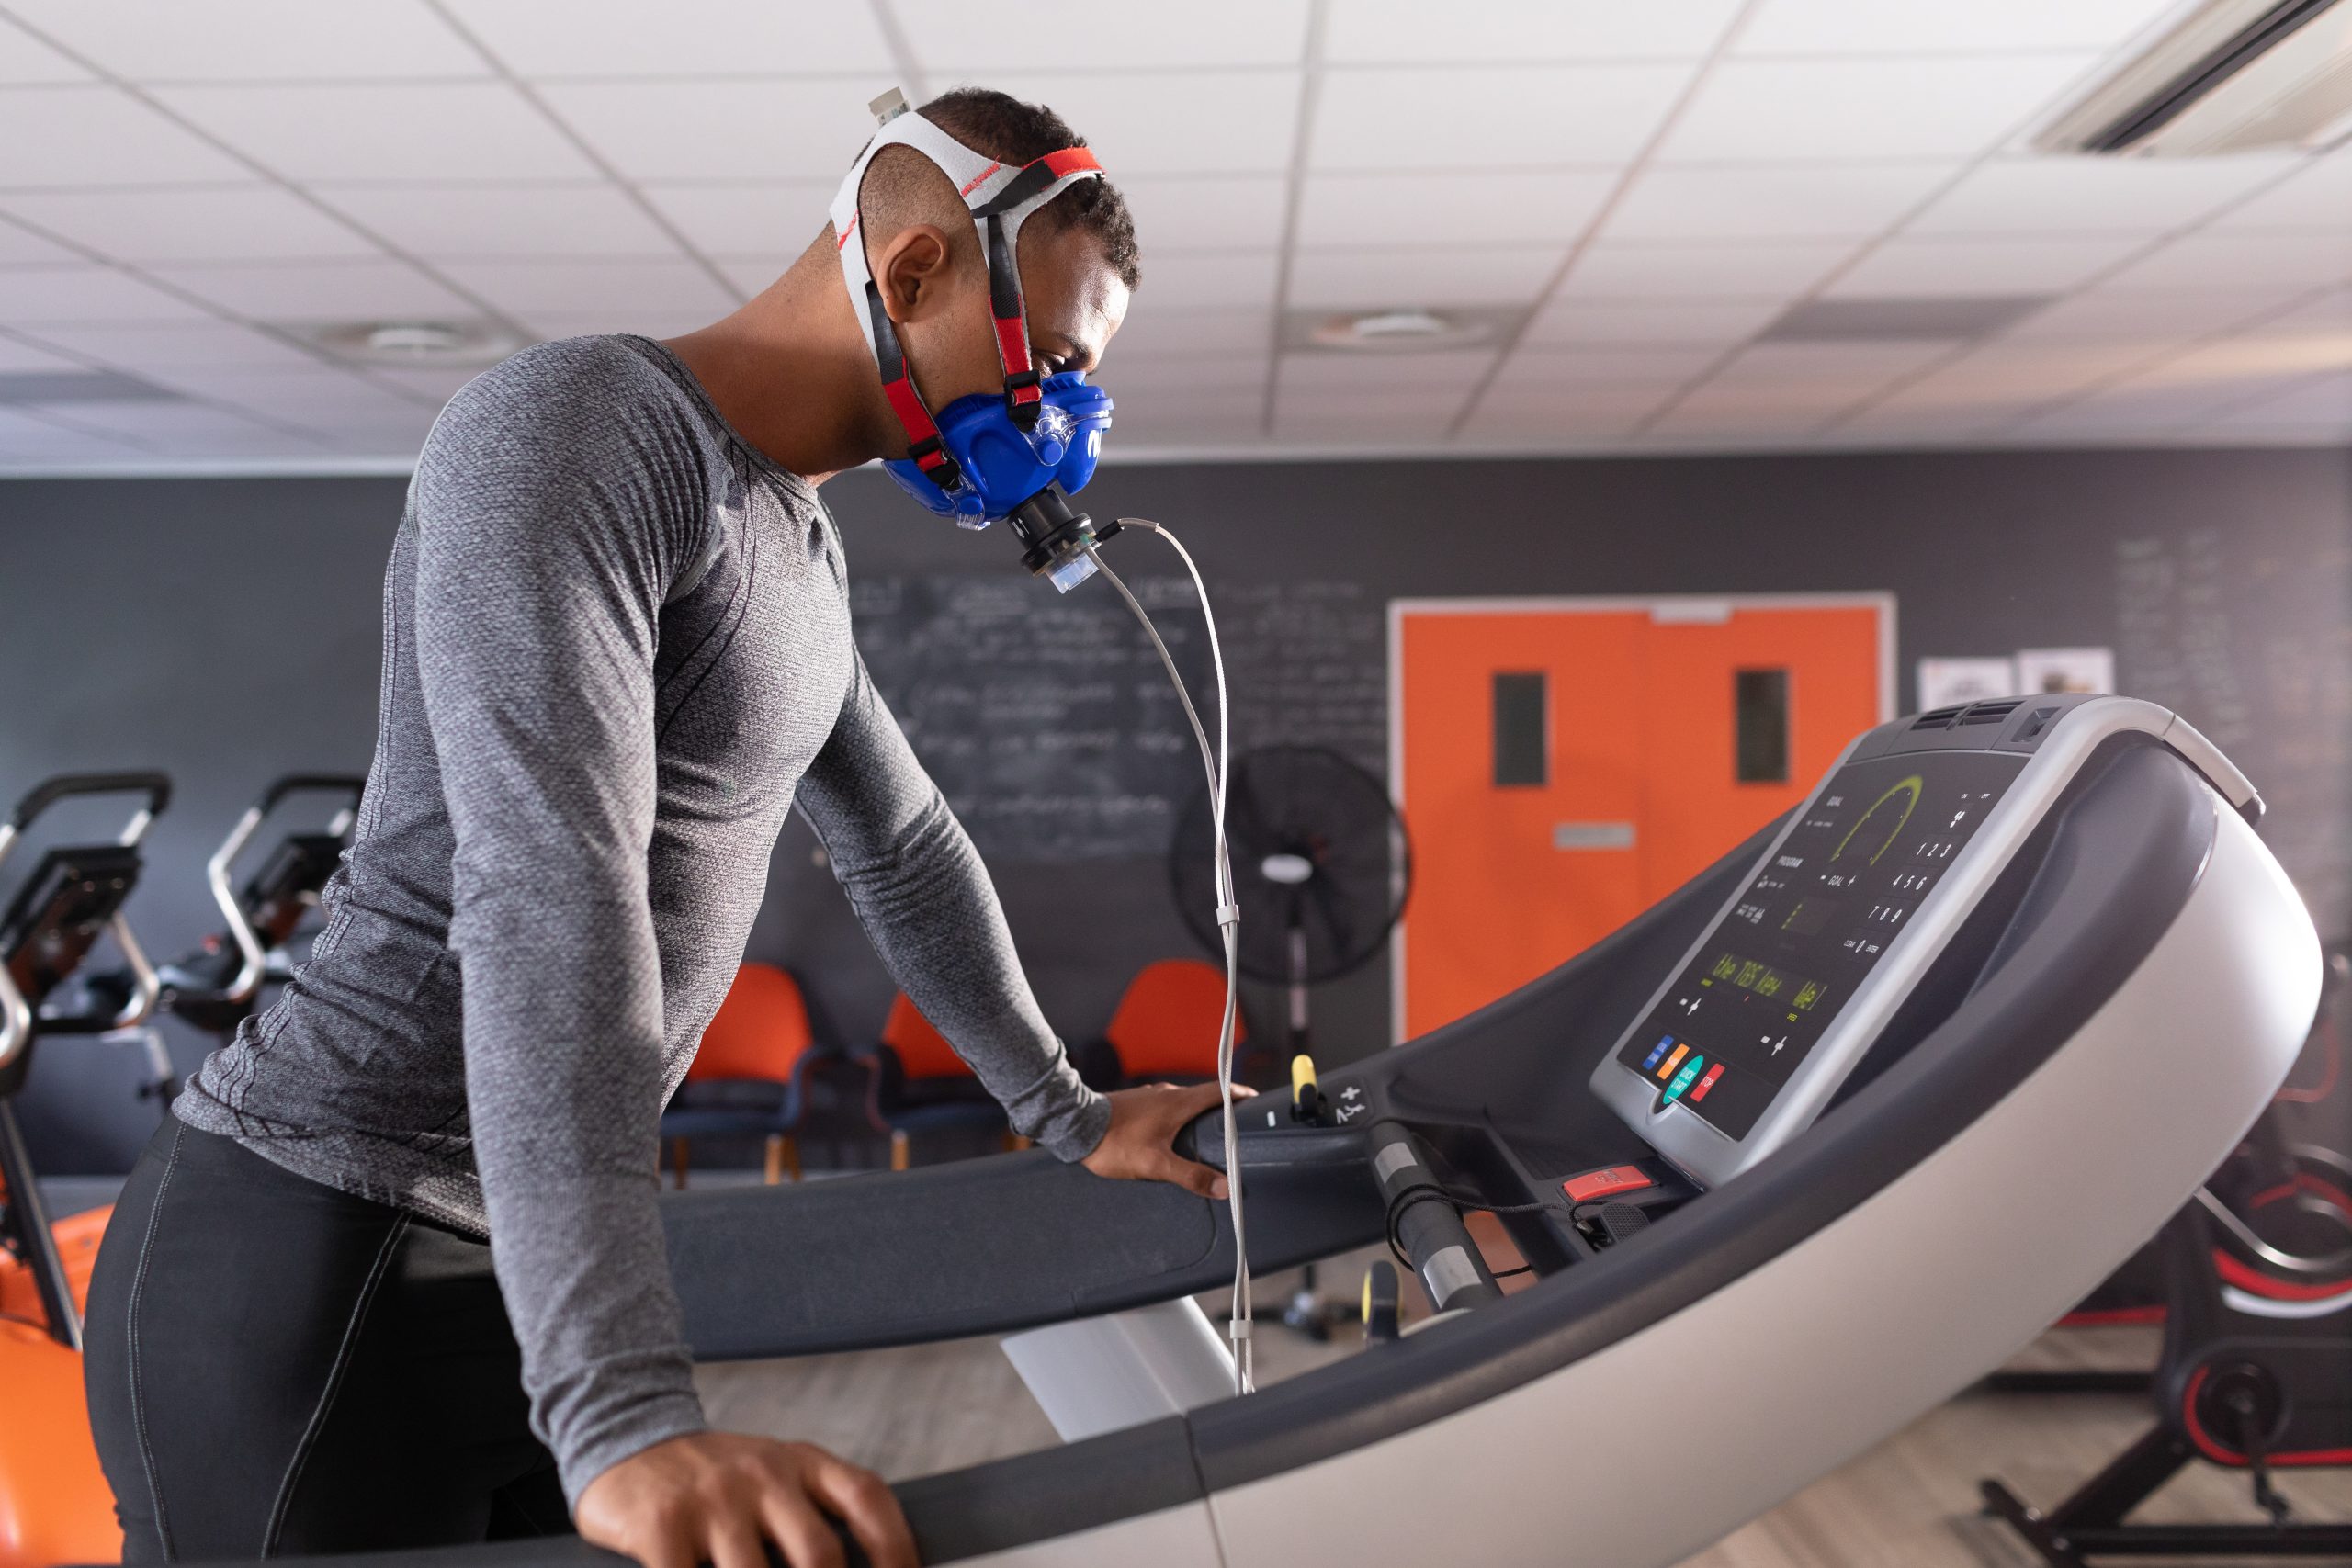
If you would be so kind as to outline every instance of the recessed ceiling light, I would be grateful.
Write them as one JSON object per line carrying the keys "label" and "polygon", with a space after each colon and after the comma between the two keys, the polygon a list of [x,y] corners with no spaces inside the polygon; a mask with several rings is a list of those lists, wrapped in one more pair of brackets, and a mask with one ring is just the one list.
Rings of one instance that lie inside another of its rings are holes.
{"label": "recessed ceiling light", "polygon": [[1335,314],[1324,311],[1292,311],[1283,335],[1288,347],[1351,353],[1405,354],[1480,346],[1508,336],[1521,312],[1488,308],[1439,310],[1419,307]]}
{"label": "recessed ceiling light", "polygon": [[298,330],[341,357],[368,364],[394,366],[469,366],[492,364],[523,345],[516,335],[492,323],[478,321],[391,321],[339,324]]}

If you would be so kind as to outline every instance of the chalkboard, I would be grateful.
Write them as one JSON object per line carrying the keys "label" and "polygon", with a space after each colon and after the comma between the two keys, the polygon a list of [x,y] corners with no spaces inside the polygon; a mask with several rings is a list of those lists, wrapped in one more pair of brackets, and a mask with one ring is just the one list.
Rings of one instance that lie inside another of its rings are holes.
{"label": "chalkboard", "polygon": [[2250,777],[2268,806],[2262,833],[2310,905],[2324,937],[2340,940],[2352,926],[2352,807],[2343,783],[2352,769],[2352,548],[2267,547],[2256,530],[2211,527],[2170,536],[2126,537],[2117,542],[2118,685],[2125,693],[2171,707],[2198,728]]}
{"label": "chalkboard", "polygon": [[[1205,777],[1187,723],[1156,653],[1110,584],[1093,581],[1065,598],[1026,577],[883,576],[852,581],[855,637],[878,689],[984,856],[994,862],[1053,863],[1157,856],[1166,852],[1176,814]],[[1328,745],[1379,773],[1385,745],[1385,608],[1359,583],[1318,581],[1210,585],[1233,703],[1233,751],[1272,743]],[[1188,578],[1129,577],[1129,584],[1159,626],[1213,731],[1216,714],[1202,618]]]}

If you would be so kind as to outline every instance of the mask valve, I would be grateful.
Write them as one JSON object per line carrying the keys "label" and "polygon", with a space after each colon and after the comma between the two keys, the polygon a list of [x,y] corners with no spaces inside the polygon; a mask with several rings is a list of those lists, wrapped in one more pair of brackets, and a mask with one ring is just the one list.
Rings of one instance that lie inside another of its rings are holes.
{"label": "mask valve", "polygon": [[1012,509],[1006,520],[1024,547],[1023,564],[1035,575],[1046,577],[1060,592],[1067,593],[1096,573],[1096,564],[1090,553],[1093,547],[1118,535],[1121,526],[1114,521],[1097,527],[1087,514],[1072,511],[1066,494],[1057,484],[1052,484]]}

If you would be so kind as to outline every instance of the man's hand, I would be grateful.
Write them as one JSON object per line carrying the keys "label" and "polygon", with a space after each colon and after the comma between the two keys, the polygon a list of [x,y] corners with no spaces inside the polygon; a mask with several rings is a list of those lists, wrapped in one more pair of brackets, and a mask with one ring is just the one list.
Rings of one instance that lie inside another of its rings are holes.
{"label": "man's hand", "polygon": [[[1215,1083],[1191,1087],[1152,1084],[1108,1094],[1113,1119],[1102,1141],[1082,1162],[1087,1169],[1101,1177],[1128,1179],[1156,1179],[1186,1189],[1203,1197],[1222,1200],[1228,1194],[1226,1177],[1213,1168],[1179,1157],[1172,1150],[1173,1137],[1189,1121],[1221,1103],[1219,1087]],[[1255,1090],[1238,1083],[1232,1090],[1237,1100],[1255,1095]]]}
{"label": "man's hand", "polygon": [[765,1544],[773,1541],[790,1568],[842,1568],[845,1558],[831,1519],[844,1521],[876,1568],[917,1568],[918,1559],[909,1528],[892,1493],[880,1478],[811,1445],[715,1432],[677,1437],[651,1446],[605,1470],[582,1491],[575,1513],[582,1538],[634,1558],[645,1568],[769,1568]]}

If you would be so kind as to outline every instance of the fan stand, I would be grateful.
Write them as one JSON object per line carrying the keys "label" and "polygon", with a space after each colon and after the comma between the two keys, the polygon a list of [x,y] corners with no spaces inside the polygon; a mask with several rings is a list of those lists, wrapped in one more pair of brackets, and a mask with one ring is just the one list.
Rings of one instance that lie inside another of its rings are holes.
{"label": "fan stand", "polygon": [[[1358,1314],[1349,1304],[1331,1301],[1320,1292],[1317,1264],[1311,1262],[1302,1266],[1299,1281],[1283,1306],[1280,1320],[1284,1326],[1317,1343],[1328,1342],[1336,1325],[1355,1321]],[[1310,1055],[1309,1000],[1306,936],[1303,924],[1296,919],[1297,900],[1294,898],[1286,942],[1289,968],[1284,1042],[1290,1061]],[[1313,874],[1312,863],[1302,856],[1270,855],[1261,868],[1268,880],[1301,887]]]}

